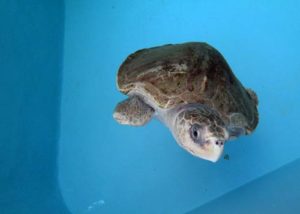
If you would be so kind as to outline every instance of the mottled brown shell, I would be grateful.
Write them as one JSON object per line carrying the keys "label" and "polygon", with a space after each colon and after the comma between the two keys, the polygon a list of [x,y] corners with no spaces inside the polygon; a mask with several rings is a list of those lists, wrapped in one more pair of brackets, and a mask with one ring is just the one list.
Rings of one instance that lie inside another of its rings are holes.
{"label": "mottled brown shell", "polygon": [[140,50],[130,55],[121,66],[118,73],[117,83],[120,91],[126,94],[132,91],[143,91],[145,96],[149,96],[160,108],[172,108],[180,104],[197,103],[205,104],[215,109],[224,116],[228,116],[232,113],[242,113],[247,119],[249,123],[249,131],[253,130],[257,124],[258,120],[256,105],[250,95],[234,75],[222,55],[215,49],[206,43],[193,42],[175,45],[168,45]]}

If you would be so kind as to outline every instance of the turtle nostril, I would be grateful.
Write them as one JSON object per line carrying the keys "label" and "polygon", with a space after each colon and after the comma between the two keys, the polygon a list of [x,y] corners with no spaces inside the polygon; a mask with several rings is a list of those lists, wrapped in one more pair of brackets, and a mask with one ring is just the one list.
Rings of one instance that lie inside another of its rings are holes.
{"label": "turtle nostril", "polygon": [[224,143],[223,141],[219,140],[217,140],[216,143],[216,145],[222,146]]}

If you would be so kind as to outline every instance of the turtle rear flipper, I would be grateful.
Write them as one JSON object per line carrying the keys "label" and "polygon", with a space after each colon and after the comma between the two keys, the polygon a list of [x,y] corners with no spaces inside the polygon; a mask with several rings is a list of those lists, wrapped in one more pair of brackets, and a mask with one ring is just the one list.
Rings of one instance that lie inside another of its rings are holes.
{"label": "turtle rear flipper", "polygon": [[152,108],[141,100],[138,96],[133,96],[119,103],[118,104],[115,109],[113,115],[114,119],[121,124],[128,125],[137,126],[141,126],[147,123],[151,118],[154,112],[153,108]]}
{"label": "turtle rear flipper", "polygon": [[229,132],[230,138],[233,139],[238,137],[241,135],[247,134],[248,133],[247,131],[248,123],[246,118],[243,114],[239,113],[233,113],[228,117],[230,118],[230,122],[227,128]]}
{"label": "turtle rear flipper", "polygon": [[258,105],[258,98],[256,94],[252,89],[249,88],[247,89],[246,90],[251,99],[255,102],[256,106]]}

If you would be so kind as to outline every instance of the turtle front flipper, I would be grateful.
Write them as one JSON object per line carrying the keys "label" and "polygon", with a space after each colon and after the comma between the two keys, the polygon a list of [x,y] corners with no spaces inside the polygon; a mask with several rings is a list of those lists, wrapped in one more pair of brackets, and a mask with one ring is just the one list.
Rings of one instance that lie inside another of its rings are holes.
{"label": "turtle front flipper", "polygon": [[147,123],[151,118],[154,112],[154,109],[152,108],[143,101],[138,97],[137,96],[133,96],[119,103],[118,104],[115,109],[113,115],[114,119],[119,123],[124,125],[141,126]]}

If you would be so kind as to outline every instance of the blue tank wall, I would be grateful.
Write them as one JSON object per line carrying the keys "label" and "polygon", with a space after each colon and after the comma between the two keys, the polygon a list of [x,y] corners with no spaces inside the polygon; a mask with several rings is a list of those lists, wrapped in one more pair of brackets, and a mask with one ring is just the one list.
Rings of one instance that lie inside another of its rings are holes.
{"label": "blue tank wall", "polygon": [[[59,190],[60,184],[66,202],[72,213],[182,213],[204,204],[233,189],[237,190],[228,198],[237,198],[243,193],[237,188],[252,180],[292,161],[299,157],[298,124],[300,120],[299,96],[300,64],[299,59],[299,3],[295,1],[280,1],[264,2],[242,1],[103,1],[66,0],[66,20],[64,29],[64,3],[58,0],[45,1],[29,0],[0,0],[0,190],[0,213],[68,213]],[[255,89],[260,99],[260,123],[256,132],[251,136],[241,138],[226,145],[225,153],[230,154],[230,160],[222,160],[214,164],[193,157],[178,147],[168,130],[156,120],[143,127],[137,128],[120,126],[113,120],[111,114],[116,103],[125,97],[116,91],[115,76],[119,65],[129,53],[141,48],[170,43],[177,43],[186,41],[207,41],[222,52],[236,74],[245,86]],[[63,67],[63,92],[61,110],[61,139],[58,145],[60,117],[59,111],[62,68]],[[57,179],[58,171],[56,162],[59,150],[59,185]],[[63,37],[65,28],[64,55],[63,57]],[[250,205],[255,207],[255,201],[251,201]],[[272,203],[272,197],[265,203]],[[202,209],[209,209],[210,204]]]}
{"label": "blue tank wall", "polygon": [[225,194],[220,197],[187,213],[190,214],[242,214],[280,214],[284,213],[289,214],[298,213],[300,209],[299,198],[300,200],[300,188],[299,184],[300,176],[300,159],[298,159],[276,170],[250,182],[245,185]]}
{"label": "blue tank wall", "polygon": [[[300,146],[297,134],[300,120],[299,105],[300,56],[299,1],[200,1],[136,0],[130,1],[66,0],[66,10],[64,66],[61,131],[60,180],[66,202],[73,213],[165,213],[183,213],[207,202],[296,159],[300,156]],[[225,147],[225,154],[229,154],[230,160],[221,159],[218,163],[214,164],[193,157],[178,146],[167,129],[157,121],[152,121],[144,127],[129,127],[118,125],[112,118],[112,112],[117,102],[126,98],[117,91],[115,84],[118,67],[127,55],[138,49],[164,44],[185,42],[186,41],[207,41],[223,53],[236,75],[246,87],[252,88],[258,93],[259,99],[260,123],[254,134],[228,143]]]}
{"label": "blue tank wall", "polygon": [[0,132],[0,213],[7,214],[15,214],[68,213],[61,196],[57,178],[57,162],[59,127],[59,112],[61,81],[63,40],[64,6],[63,1],[57,0],[42,1],[36,0],[0,0]]}

